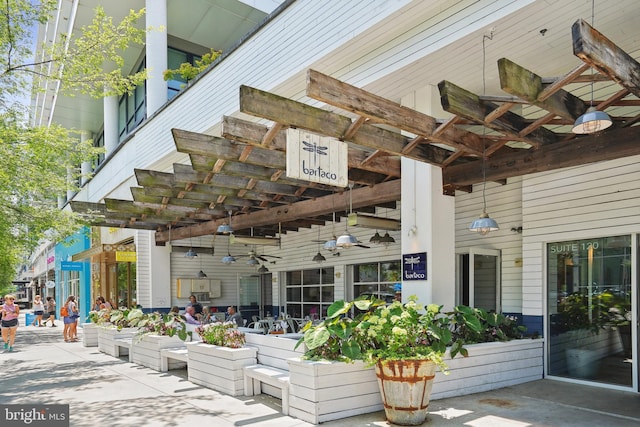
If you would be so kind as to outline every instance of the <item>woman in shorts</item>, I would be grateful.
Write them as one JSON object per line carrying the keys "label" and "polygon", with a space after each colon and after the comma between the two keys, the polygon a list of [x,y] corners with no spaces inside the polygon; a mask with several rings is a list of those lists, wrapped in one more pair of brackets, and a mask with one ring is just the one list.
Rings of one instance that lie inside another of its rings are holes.
{"label": "woman in shorts", "polygon": [[1,326],[2,324],[2,337],[4,344],[4,350],[9,352],[13,351],[13,347],[15,339],[18,324],[19,308],[17,304],[15,304],[15,295],[9,294],[4,296],[4,304],[0,306],[0,314],[2,317]]}
{"label": "woman in shorts", "polygon": [[32,325],[35,326],[44,327],[42,320],[44,312],[44,303],[40,295],[35,295],[32,304],[32,308],[34,313],[35,319]]}

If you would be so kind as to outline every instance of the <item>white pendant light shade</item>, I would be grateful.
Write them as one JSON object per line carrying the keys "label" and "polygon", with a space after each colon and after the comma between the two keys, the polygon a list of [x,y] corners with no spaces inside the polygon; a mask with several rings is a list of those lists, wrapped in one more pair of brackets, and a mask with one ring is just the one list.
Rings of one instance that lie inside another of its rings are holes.
{"label": "white pendant light shade", "polygon": [[353,235],[349,234],[344,234],[339,237],[336,241],[336,246],[338,247],[345,248],[349,248],[357,244],[358,244],[358,240]]}
{"label": "white pendant light shade", "polygon": [[329,251],[332,252],[336,251],[337,249],[336,239],[334,237],[333,239],[326,241],[324,245],[324,249]]}
{"label": "white pendant light shade", "polygon": [[259,261],[255,258],[251,256],[247,262],[248,265],[254,265],[252,266],[259,265]]}
{"label": "white pendant light shade", "polygon": [[220,233],[225,234],[229,234],[233,232],[233,231],[232,227],[228,224],[227,225],[226,223],[219,226],[218,225],[217,232]]}
{"label": "white pendant light shade", "polygon": [[485,235],[490,232],[499,230],[499,226],[495,220],[489,217],[485,210],[479,218],[473,221],[469,228],[470,231],[477,232],[481,234],[481,235]]}
{"label": "white pendant light shade", "polygon": [[191,248],[184,254],[185,258],[192,259],[198,256],[197,252]]}
{"label": "white pendant light shade", "polygon": [[612,121],[608,114],[602,111],[596,110],[595,107],[590,107],[587,111],[576,120],[572,129],[572,132],[576,134],[590,134],[598,132],[612,126]]}
{"label": "white pendant light shade", "polygon": [[236,262],[236,258],[228,254],[228,255],[223,257],[222,259],[222,263],[227,264],[231,264]]}

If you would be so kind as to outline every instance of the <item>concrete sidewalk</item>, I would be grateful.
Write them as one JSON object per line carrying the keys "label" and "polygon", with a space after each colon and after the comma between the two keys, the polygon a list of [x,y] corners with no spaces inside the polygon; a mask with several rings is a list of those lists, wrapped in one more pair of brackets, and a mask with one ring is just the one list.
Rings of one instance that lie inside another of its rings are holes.
{"label": "concrete sidewalk", "polygon": [[[62,338],[62,323],[56,328],[19,327],[13,352],[0,353],[0,402],[4,404],[70,404],[70,426],[188,426],[199,425],[219,427],[236,426],[311,426],[305,422],[280,414],[280,400],[264,395],[253,397],[232,397],[188,382],[186,369],[162,373],[100,353],[96,348],[84,348],[81,343],[65,343]],[[495,391],[454,398],[432,401],[426,426],[520,427],[529,426],[640,426],[640,394],[609,390],[548,380],[543,380]],[[388,426],[383,411],[322,424],[328,427]]]}

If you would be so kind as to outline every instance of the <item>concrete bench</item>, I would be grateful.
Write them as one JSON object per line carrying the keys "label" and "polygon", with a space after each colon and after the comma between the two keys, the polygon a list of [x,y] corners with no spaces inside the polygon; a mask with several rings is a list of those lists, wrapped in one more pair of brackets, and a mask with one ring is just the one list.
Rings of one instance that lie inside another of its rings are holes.
{"label": "concrete bench", "polygon": [[244,381],[244,390],[245,396],[251,396],[261,394],[261,383],[265,383],[282,390],[282,415],[289,415],[289,386],[290,380],[288,371],[283,370],[269,366],[258,364],[256,365],[251,365],[243,367]]}
{"label": "concrete bench", "polygon": [[130,337],[126,338],[118,338],[113,340],[114,346],[114,353],[115,357],[120,357],[121,348],[126,348],[128,352],[128,356],[129,362],[132,362],[132,352],[131,350],[133,338]]}
{"label": "concrete bench", "polygon": [[182,346],[181,348],[169,348],[160,350],[160,361],[161,359],[160,368],[160,372],[167,372],[169,369],[169,359],[179,360],[188,363],[188,350]]}

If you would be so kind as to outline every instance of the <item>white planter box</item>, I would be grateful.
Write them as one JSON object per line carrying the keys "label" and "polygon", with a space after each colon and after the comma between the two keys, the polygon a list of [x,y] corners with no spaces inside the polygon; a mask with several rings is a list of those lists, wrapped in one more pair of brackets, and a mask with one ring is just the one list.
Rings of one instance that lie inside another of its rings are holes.
{"label": "white planter box", "polygon": [[82,337],[82,342],[84,347],[98,347],[98,331],[99,327],[94,323],[90,322],[81,324],[83,334]]}
{"label": "white planter box", "polygon": [[321,361],[309,361],[297,359],[289,359],[290,382],[289,415],[314,424],[344,418],[366,413],[384,410],[374,368],[367,368],[361,360],[352,363]]}
{"label": "white planter box", "polygon": [[121,349],[118,354],[116,351],[116,345],[114,341],[115,339],[128,338],[132,338],[137,333],[138,329],[136,328],[124,328],[119,331],[114,327],[110,327],[98,326],[98,348],[100,351],[115,357],[123,356],[129,353],[126,349]]}
{"label": "white planter box", "polygon": [[211,345],[203,343],[187,343],[188,355],[188,378],[191,382],[234,396],[244,395],[244,386],[243,367],[256,364],[257,360],[256,356],[257,348],[247,347],[236,349]]}
{"label": "white planter box", "polygon": [[[383,406],[374,368],[366,368],[362,362],[350,364],[340,362],[310,361],[289,359],[290,381],[290,415],[314,424],[361,414],[383,410]],[[476,344],[467,346],[469,357],[465,358],[458,356],[453,360],[445,355],[445,360],[449,367],[449,375],[437,373],[432,389],[431,400],[454,396],[458,396],[496,389],[539,379],[543,377],[543,339],[532,340],[526,339],[501,342]]]}
{"label": "white planter box", "polygon": [[[141,335],[137,335],[133,337],[131,350],[132,352],[132,362],[159,371],[161,370],[161,363],[160,350],[170,348],[184,348],[186,343],[176,336],[171,337],[152,334],[145,334]],[[168,370],[184,368],[187,364],[181,361],[173,359],[169,359]]]}

